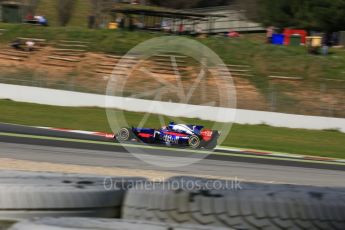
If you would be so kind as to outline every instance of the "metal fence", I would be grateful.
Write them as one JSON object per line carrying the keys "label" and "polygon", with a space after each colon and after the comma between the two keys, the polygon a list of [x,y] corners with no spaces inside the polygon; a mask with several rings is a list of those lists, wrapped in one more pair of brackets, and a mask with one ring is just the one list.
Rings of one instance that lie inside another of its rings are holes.
{"label": "metal fence", "polygon": [[310,84],[302,81],[298,83],[294,82],[270,81],[267,95],[268,111],[310,115],[336,117],[345,117],[345,81],[332,81],[324,80],[319,82]]}
{"label": "metal fence", "polygon": [[[345,81],[324,80],[316,83],[310,83],[303,81],[292,81],[275,79],[277,80],[269,80],[268,88],[260,89],[256,89],[258,97],[254,95],[250,96],[246,95],[248,91],[236,85],[238,102],[238,108],[296,114],[337,117],[345,117]],[[90,93],[101,94],[105,95],[108,77],[106,75],[102,78],[91,78],[88,80],[80,79],[80,76],[70,76],[59,80],[49,79],[49,77],[40,74],[36,74],[32,76],[8,75],[9,76],[0,75],[0,82],[2,83],[40,87],[57,89]]]}

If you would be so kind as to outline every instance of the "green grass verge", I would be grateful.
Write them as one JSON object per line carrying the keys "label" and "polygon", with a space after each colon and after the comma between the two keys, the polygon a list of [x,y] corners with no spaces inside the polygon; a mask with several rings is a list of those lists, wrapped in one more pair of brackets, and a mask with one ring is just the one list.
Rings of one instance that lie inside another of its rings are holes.
{"label": "green grass verge", "polygon": [[[300,129],[294,129],[273,127],[265,125],[244,125],[234,124],[230,133],[226,138],[222,145],[244,148],[251,148],[264,150],[285,152],[299,154],[328,157],[345,158],[345,146],[343,142],[345,138],[345,134],[334,130],[325,130],[321,131]],[[0,117],[0,122],[14,123],[19,124],[37,126],[46,126],[64,128],[98,131],[111,131],[108,124],[105,110],[101,108],[82,108],[60,107],[35,104],[14,102],[7,100],[0,100],[0,106],[1,110]],[[135,126],[141,119],[144,114],[132,112],[124,112],[128,123]],[[160,127],[158,117],[153,115],[149,117],[146,125],[150,127]],[[201,124],[210,127],[213,123],[209,121],[194,119],[182,119],[186,122]]]}

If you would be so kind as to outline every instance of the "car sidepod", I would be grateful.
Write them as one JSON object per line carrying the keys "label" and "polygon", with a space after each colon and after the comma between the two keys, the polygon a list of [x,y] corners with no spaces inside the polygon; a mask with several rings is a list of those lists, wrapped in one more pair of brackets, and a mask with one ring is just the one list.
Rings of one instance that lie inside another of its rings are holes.
{"label": "car sidepod", "polygon": [[188,145],[188,140],[190,135],[183,133],[170,131],[168,130],[160,130],[160,134],[159,137],[161,141],[167,145],[177,145],[184,146]]}
{"label": "car sidepod", "polygon": [[155,129],[147,128],[132,128],[132,132],[133,132],[137,140],[141,141],[145,143],[153,143],[157,142],[157,131]]}

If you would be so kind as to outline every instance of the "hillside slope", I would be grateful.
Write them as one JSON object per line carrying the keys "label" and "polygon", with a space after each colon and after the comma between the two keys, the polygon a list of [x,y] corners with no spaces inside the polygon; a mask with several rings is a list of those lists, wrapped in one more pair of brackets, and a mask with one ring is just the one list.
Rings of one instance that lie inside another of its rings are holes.
{"label": "hillside slope", "polygon": [[[268,45],[264,43],[264,36],[259,34],[243,35],[239,38],[231,39],[223,37],[193,38],[211,48],[222,58],[225,63],[235,65],[248,65],[252,74],[239,78],[235,78],[238,90],[239,107],[243,108],[274,111],[302,114],[307,114],[328,116],[345,117],[345,54],[344,49],[331,49],[332,53],[328,56],[319,56],[307,54],[305,47],[288,47]],[[118,54],[123,54],[139,43],[151,38],[164,35],[163,33],[154,33],[141,31],[109,30],[94,30],[78,27],[40,27],[28,25],[16,25],[0,23],[0,27],[8,30],[0,38],[0,47],[4,49],[17,37],[30,37],[47,39],[47,43],[53,46],[61,40],[78,40],[82,42],[89,42],[86,57],[74,69],[57,71],[52,67],[38,67],[44,69],[48,72],[57,73],[61,76],[54,77],[62,84],[71,87],[71,83],[66,84],[66,80],[79,76],[78,79],[83,79],[83,84],[79,85],[74,82],[81,91],[104,92],[102,82],[93,76],[94,72],[85,70],[95,68],[95,64],[99,62],[99,52]],[[35,60],[35,56],[42,58],[48,55],[49,47],[41,52],[37,53],[24,63],[10,64],[13,68],[4,67],[1,72],[2,77],[8,77],[7,70],[16,71],[11,76],[16,79],[25,78],[33,79],[30,73],[37,72],[37,66],[41,63]],[[294,77],[299,80],[272,79],[270,76]],[[98,85],[96,91],[88,87]],[[44,79],[44,75],[39,74],[40,79]]]}

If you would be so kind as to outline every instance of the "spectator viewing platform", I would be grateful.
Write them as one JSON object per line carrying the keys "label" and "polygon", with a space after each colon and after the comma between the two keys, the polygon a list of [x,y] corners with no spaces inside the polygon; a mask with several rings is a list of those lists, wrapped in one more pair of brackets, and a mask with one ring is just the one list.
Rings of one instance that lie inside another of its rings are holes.
{"label": "spectator viewing platform", "polygon": [[163,30],[167,32],[192,33],[197,33],[199,28],[201,24],[205,24],[209,26],[204,28],[202,30],[203,33],[212,33],[212,30],[215,19],[223,18],[228,17],[225,15],[217,14],[210,14],[200,13],[189,11],[180,11],[169,9],[145,9],[131,8],[133,7],[125,8],[118,8],[116,7],[110,10],[110,14],[114,17],[118,19],[120,27],[127,27],[131,29],[135,29],[136,28],[140,29],[157,30]]}

